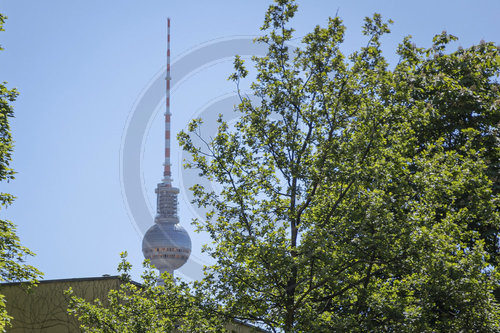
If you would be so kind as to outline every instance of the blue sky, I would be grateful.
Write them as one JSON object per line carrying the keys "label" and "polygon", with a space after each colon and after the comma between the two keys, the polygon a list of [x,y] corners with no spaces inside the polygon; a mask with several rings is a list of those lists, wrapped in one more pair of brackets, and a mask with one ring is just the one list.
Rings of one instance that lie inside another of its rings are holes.
{"label": "blue sky", "polygon": [[[10,192],[18,197],[14,204],[0,214],[16,223],[22,243],[38,254],[28,261],[40,268],[48,279],[93,276],[115,273],[120,251],[127,250],[137,279],[142,259],[141,247],[142,235],[124,198],[120,155],[131,117],[137,105],[165,65],[166,17],[172,18],[172,59],[175,63],[207,45],[218,45],[219,41],[258,35],[268,1],[130,1],[3,0],[0,4],[0,11],[9,17],[0,38],[5,51],[0,53],[0,80],[9,82],[9,86],[18,88],[21,94],[15,105],[16,118],[12,122],[16,144],[13,165],[18,173],[14,182],[2,185],[2,191]],[[392,62],[394,49],[403,36],[411,34],[418,45],[429,46],[432,36],[445,30],[460,37],[458,44],[467,47],[482,40],[498,42],[500,2],[495,0],[484,1],[322,1],[299,1],[299,11],[292,23],[299,37],[338,12],[347,26],[345,50],[352,51],[364,44],[365,40],[360,34],[363,17],[376,12],[394,20],[393,33],[384,39],[386,55]],[[202,67],[195,67],[182,82],[175,82],[172,93],[173,131],[181,130],[193,116],[201,114],[215,102],[234,94],[235,87],[225,79],[231,72],[231,59],[223,58]],[[141,139],[143,152],[137,156],[142,166],[140,173],[149,209],[154,209],[154,186],[161,180],[162,164],[162,107],[155,107],[146,132]],[[182,223],[190,232],[193,243],[193,258],[201,264],[209,260],[199,253],[201,244],[210,241],[204,236],[193,232],[189,222],[196,213],[184,196],[180,197]],[[173,144],[174,181],[184,192],[179,162],[182,158],[178,146]]]}

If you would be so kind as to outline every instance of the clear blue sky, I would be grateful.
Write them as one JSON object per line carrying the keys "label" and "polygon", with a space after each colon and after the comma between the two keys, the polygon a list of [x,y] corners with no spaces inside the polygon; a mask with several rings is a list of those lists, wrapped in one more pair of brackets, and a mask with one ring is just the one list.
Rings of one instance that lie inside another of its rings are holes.
{"label": "clear blue sky", "polygon": [[[142,235],[124,200],[120,175],[120,153],[129,118],[143,91],[147,90],[151,81],[165,65],[166,17],[172,17],[172,55],[174,62],[201,46],[216,43],[221,38],[230,39],[236,36],[256,36],[269,1],[131,1],[3,0],[0,4],[0,11],[9,17],[0,38],[5,51],[0,53],[0,79],[19,89],[21,94],[15,105],[16,117],[13,121],[13,131],[16,144],[13,165],[18,172],[15,182],[1,185],[1,191],[14,193],[18,198],[9,209],[0,213],[17,224],[22,243],[38,254],[28,261],[43,271],[47,279],[95,276],[115,273],[120,251],[127,250],[131,261],[136,267],[135,279],[143,259],[141,251]],[[376,12],[395,21],[392,35],[384,39],[388,59],[404,35],[412,34],[417,44],[428,46],[434,34],[445,30],[460,37],[459,45],[466,47],[483,40],[498,42],[500,29],[500,0],[349,1],[299,1],[299,11],[293,23],[300,37],[317,24],[324,25],[328,16],[333,16],[338,11],[348,28],[345,50],[351,51],[364,44],[360,29],[363,17]],[[234,92],[234,86],[225,80],[231,71],[231,60],[226,59],[197,70],[175,87],[172,95],[173,131],[184,128],[191,117],[203,111],[211,102]],[[161,178],[163,142],[161,108],[156,108],[143,141],[142,154],[136,157],[143,163],[141,171],[149,207],[154,210],[154,187]],[[189,223],[194,214],[185,197],[180,196],[182,222],[190,232],[193,243],[193,256],[201,263],[200,245],[209,239],[193,232]],[[179,148],[174,144],[174,182],[182,181],[179,169]]]}

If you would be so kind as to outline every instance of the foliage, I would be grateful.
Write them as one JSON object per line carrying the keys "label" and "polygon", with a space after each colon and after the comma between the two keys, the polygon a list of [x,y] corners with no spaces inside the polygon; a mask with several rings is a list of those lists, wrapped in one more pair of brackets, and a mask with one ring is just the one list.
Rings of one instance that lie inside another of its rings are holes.
{"label": "foliage", "polygon": [[[79,319],[81,325],[81,329],[86,332],[171,332],[175,329],[179,332],[223,332],[222,325],[217,316],[211,316],[208,310],[199,308],[196,293],[192,293],[188,285],[180,280],[175,280],[170,273],[164,273],[160,279],[146,260],[144,265],[146,269],[142,276],[143,284],[138,284],[130,280],[129,272],[132,266],[126,261],[126,253],[122,253],[122,261],[119,268],[123,282],[118,290],[111,290],[106,300],[97,299],[93,302],[89,302],[75,295],[71,289],[66,292],[71,297],[68,311]],[[161,285],[156,283],[162,281]]]}
{"label": "foliage", "polygon": [[[403,58],[405,62],[399,69],[405,80],[409,81],[410,97],[409,103],[426,103],[433,108],[428,115],[429,119],[416,126],[415,132],[420,148],[442,139],[442,147],[447,151],[460,151],[466,146],[475,151],[481,151],[481,157],[487,165],[485,173],[491,182],[491,193],[496,196],[500,193],[500,165],[499,132],[500,114],[499,85],[494,79],[498,77],[500,61],[498,47],[491,43],[484,42],[466,49],[461,48],[450,54],[444,54],[446,44],[458,39],[444,32],[434,38],[434,46],[432,50],[417,48],[405,39],[400,51],[409,57]],[[500,255],[498,232],[498,224],[483,220],[484,216],[480,214],[479,218],[472,217],[467,221],[468,229],[476,231],[485,242],[485,248],[490,255],[489,262],[495,266],[499,263]],[[469,203],[468,192],[464,192],[461,198],[457,198],[454,209],[466,208]]]}
{"label": "foliage", "polygon": [[[29,280],[32,284],[42,275],[37,269],[29,265],[23,263],[26,257],[34,255],[30,250],[21,245],[19,238],[16,234],[16,226],[9,220],[0,219],[0,282]],[[0,181],[9,181],[14,179],[14,171],[9,166],[13,149],[12,137],[9,123],[9,119],[15,115],[11,103],[13,103],[18,95],[17,89],[8,89],[5,82],[0,84]],[[8,327],[11,317],[7,314],[3,295],[0,295],[0,330],[3,331]],[[11,194],[5,193],[0,193],[0,209],[9,205],[13,202],[14,198]],[[3,31],[3,27],[6,17],[0,14],[0,31]]]}
{"label": "foliage", "polygon": [[[266,326],[273,331],[298,332],[350,331],[445,332],[468,331],[494,332],[499,330],[500,311],[492,293],[499,281],[497,267],[500,218],[498,208],[498,144],[500,51],[490,42],[447,53],[446,46],[457,38],[444,32],[436,36],[431,48],[418,48],[407,36],[398,48],[399,63],[391,70],[382,55],[380,38],[391,31],[379,14],[365,20],[363,33],[368,39],[367,45],[347,57],[341,51],[345,29],[339,17],[330,18],[327,27],[317,27],[303,38],[300,48],[289,47],[294,31],[288,24],[298,8],[293,1],[279,0],[268,9],[262,29],[267,33],[256,41],[268,45],[267,56],[253,58],[258,75],[251,87],[259,102],[253,105],[249,98],[241,96],[241,104],[234,110],[241,116],[233,127],[220,116],[218,134],[210,141],[202,137],[203,120],[196,118],[178,137],[184,149],[193,155],[186,167],[198,169],[201,175],[221,185],[221,191],[194,185],[195,203],[209,209],[205,220],[195,222],[200,229],[208,232],[214,242],[205,249],[217,262],[207,269],[204,284],[205,296],[222,305],[226,317]],[[235,72],[230,78],[238,84],[248,73],[241,58],[235,57]]]}

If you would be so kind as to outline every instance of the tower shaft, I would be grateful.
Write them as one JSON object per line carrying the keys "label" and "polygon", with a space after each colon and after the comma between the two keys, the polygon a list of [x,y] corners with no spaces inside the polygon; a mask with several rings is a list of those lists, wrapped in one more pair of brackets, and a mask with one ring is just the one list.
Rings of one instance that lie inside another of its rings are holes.
{"label": "tower shaft", "polygon": [[171,186],[171,185],[164,182],[158,184],[155,192],[157,195],[157,214],[155,218],[155,223],[178,223],[179,221],[177,210],[178,202],[177,196],[179,192],[179,189]]}
{"label": "tower shaft", "polygon": [[157,215],[155,219],[155,223],[178,223],[177,206],[177,195],[180,191],[176,188],[172,187],[172,180],[170,154],[171,148],[170,140],[171,132],[170,92],[171,75],[170,74],[170,17],[167,20],[167,57],[166,80],[166,94],[165,117],[165,157],[163,177],[162,183],[159,183],[155,191],[157,195]]}

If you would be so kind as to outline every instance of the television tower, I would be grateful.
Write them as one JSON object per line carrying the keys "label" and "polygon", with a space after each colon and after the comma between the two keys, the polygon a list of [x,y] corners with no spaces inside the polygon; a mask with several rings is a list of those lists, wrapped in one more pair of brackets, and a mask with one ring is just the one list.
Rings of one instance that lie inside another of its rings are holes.
{"label": "television tower", "polygon": [[165,158],[163,176],[162,182],[158,184],[155,190],[157,197],[157,213],[154,221],[154,225],[148,230],[144,236],[142,244],[142,250],[145,258],[150,260],[151,263],[162,273],[166,271],[171,274],[187,262],[191,252],[191,241],[189,235],[185,229],[179,223],[178,210],[178,201],[177,196],[180,190],[172,186],[170,155],[171,118],[170,105],[170,83],[171,79],[170,72],[170,18],[167,19],[167,49],[166,94],[165,131]]}

